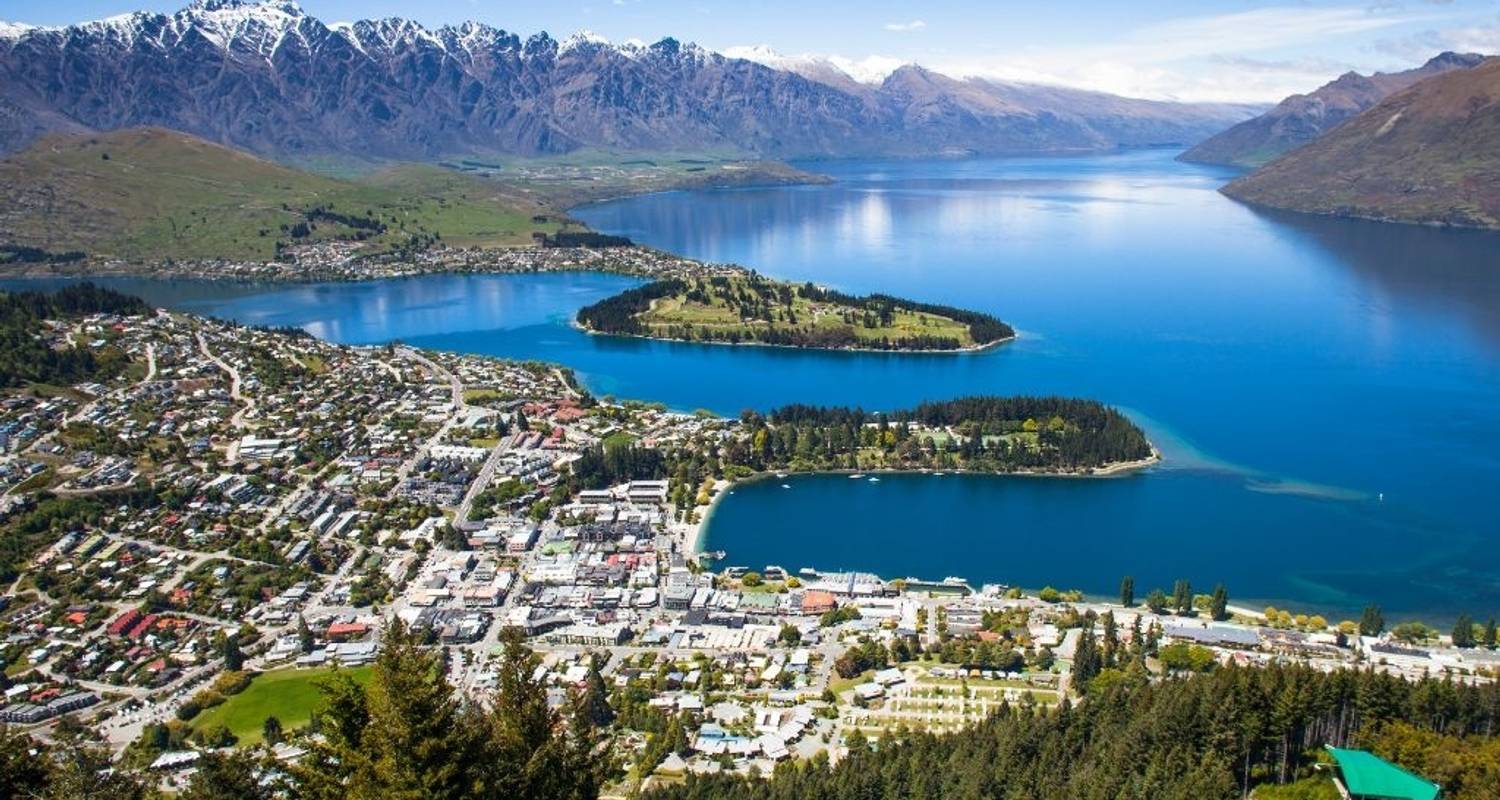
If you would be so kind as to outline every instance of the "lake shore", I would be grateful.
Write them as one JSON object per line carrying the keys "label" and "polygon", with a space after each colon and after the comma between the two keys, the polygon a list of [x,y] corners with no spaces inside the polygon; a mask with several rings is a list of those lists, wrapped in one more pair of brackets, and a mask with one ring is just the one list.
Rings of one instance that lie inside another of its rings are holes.
{"label": "lake shore", "polygon": [[928,355],[958,355],[983,353],[1019,339],[1019,333],[982,344],[971,345],[954,349],[915,349],[848,347],[824,347],[781,344],[752,341],[733,342],[689,339],[641,334],[628,334],[599,331],[584,325],[575,318],[568,323],[574,328],[591,336],[610,337],[687,344],[740,347],[756,347],[823,352],[869,353]]}
{"label": "lake shore", "polygon": [[715,494],[708,505],[694,507],[703,510],[698,521],[683,539],[684,555],[690,558],[698,558],[704,553],[703,546],[713,515],[725,498],[739,487],[775,479],[821,475],[870,476],[942,475],[946,474],[1000,478],[1042,478],[1109,479],[1122,478],[1158,465],[1164,460],[1159,450],[1153,445],[1151,454],[1148,458],[1125,462],[1116,462],[1084,472],[1071,473],[1054,471],[1020,470],[1009,472],[979,472],[959,469],[943,470],[932,468],[906,469],[884,468],[860,470],[849,469],[764,471],[733,481],[721,479],[715,486]]}

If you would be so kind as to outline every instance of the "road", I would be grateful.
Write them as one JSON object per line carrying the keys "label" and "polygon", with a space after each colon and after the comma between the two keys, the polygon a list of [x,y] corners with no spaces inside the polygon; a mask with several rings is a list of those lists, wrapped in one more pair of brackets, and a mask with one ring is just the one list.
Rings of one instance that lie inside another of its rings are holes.
{"label": "road", "polygon": [[[242,393],[242,378],[237,369],[211,352],[203,334],[200,332],[195,335],[202,355],[216,365],[230,377],[230,398],[243,406],[230,417],[229,424],[238,431],[242,431],[246,428],[245,417],[256,408],[254,402]],[[237,439],[228,444],[225,463],[232,464],[237,460],[239,440]]]}

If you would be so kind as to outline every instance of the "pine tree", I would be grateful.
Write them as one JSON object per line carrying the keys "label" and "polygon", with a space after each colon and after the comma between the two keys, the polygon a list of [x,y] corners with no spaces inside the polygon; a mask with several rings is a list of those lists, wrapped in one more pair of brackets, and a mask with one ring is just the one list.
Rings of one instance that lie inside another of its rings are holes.
{"label": "pine tree", "polygon": [[1359,631],[1362,636],[1377,636],[1385,629],[1385,621],[1380,606],[1371,604],[1364,608],[1359,625]]}
{"label": "pine tree", "polygon": [[1492,616],[1485,625],[1483,642],[1485,647],[1492,650],[1496,648],[1497,644],[1497,630],[1496,621]]}
{"label": "pine tree", "polygon": [[1125,607],[1130,607],[1134,605],[1134,581],[1133,576],[1126,575],[1122,580],[1120,587],[1120,604]]}
{"label": "pine tree", "polygon": [[1453,646],[1459,648],[1471,648],[1475,646],[1476,642],[1473,630],[1474,622],[1468,614],[1460,614],[1456,621],[1451,636]]}
{"label": "pine tree", "polygon": [[1083,628],[1074,655],[1072,670],[1072,682],[1075,689],[1081,693],[1087,691],[1087,685],[1099,672],[1101,668],[1101,661],[1094,635],[1093,626],[1091,622]]}
{"label": "pine tree", "polygon": [[180,800],[269,800],[276,796],[271,785],[261,781],[261,766],[254,757],[243,751],[205,752],[195,764],[195,771],[187,787],[179,796]]}
{"label": "pine tree", "polygon": [[50,774],[50,766],[47,748],[41,743],[34,740],[29,735],[7,725],[0,725],[0,786],[6,787],[10,797],[26,798],[39,796],[47,784]]}
{"label": "pine tree", "polygon": [[579,700],[579,705],[588,721],[594,726],[601,729],[610,727],[615,718],[615,713],[609,702],[609,694],[599,669],[597,658],[592,658],[586,679],[583,693]]}
{"label": "pine tree", "polygon": [[244,657],[238,643],[238,635],[230,634],[225,637],[223,647],[223,657],[226,670],[236,672],[242,669],[244,661]]}
{"label": "pine tree", "polygon": [[1186,579],[1179,579],[1174,583],[1173,604],[1174,612],[1181,617],[1187,615],[1193,610],[1193,596],[1190,582]]}
{"label": "pine tree", "polygon": [[1117,663],[1117,652],[1119,648],[1118,632],[1115,618],[1112,611],[1108,611],[1102,616],[1103,626],[1103,646],[1101,660],[1102,668],[1114,668]]}
{"label": "pine tree", "polygon": [[305,618],[300,614],[298,615],[297,634],[301,651],[305,654],[311,652],[315,643],[313,635],[306,622]]}
{"label": "pine tree", "polygon": [[1227,607],[1228,603],[1228,595],[1226,587],[1222,583],[1215,586],[1213,593],[1211,603],[1211,616],[1213,620],[1220,621],[1225,620],[1229,618]]}

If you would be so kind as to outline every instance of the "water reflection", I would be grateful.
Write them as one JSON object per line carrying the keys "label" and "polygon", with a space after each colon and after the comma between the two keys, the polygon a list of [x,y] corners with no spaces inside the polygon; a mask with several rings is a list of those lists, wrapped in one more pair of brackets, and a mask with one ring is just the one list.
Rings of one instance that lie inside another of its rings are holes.
{"label": "water reflection", "polygon": [[1373,292],[1372,302],[1392,306],[1408,305],[1435,313],[1459,315],[1494,348],[1500,348],[1500,232],[1440,228],[1337,219],[1265,209],[1253,209],[1258,216],[1302,236],[1310,244],[1320,248],[1346,266]]}

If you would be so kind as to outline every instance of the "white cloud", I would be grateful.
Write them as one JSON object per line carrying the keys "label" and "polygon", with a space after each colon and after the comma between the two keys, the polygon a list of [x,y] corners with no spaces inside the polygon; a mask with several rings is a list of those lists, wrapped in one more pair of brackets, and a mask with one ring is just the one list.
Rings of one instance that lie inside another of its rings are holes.
{"label": "white cloud", "polygon": [[[1492,53],[1500,51],[1500,19],[1477,18],[1428,3],[1405,7],[1339,6],[1283,6],[1171,19],[1124,30],[1107,42],[1092,44],[1052,44],[957,55],[918,58],[929,68],[953,76],[1076,87],[1132,97],[1195,102],[1276,102],[1291,94],[1310,91],[1349,70],[1364,72],[1412,68],[1443,49]],[[861,82],[876,83],[910,59],[882,53],[785,57],[773,54],[776,66],[793,69],[792,62],[832,64]],[[1462,17],[1470,26],[1412,35],[1428,25],[1453,24]],[[918,30],[922,20],[885,25],[889,30]]]}
{"label": "white cloud", "polygon": [[923,19],[914,19],[906,22],[892,22],[884,25],[885,30],[896,32],[908,32],[917,31],[925,28],[927,24]]}
{"label": "white cloud", "polygon": [[1500,53],[1500,17],[1490,21],[1483,21],[1468,25],[1439,30],[1427,30],[1406,36],[1392,39],[1383,39],[1374,43],[1374,51],[1406,60],[1413,60],[1429,57],[1441,51],[1470,52],[1492,55]]}
{"label": "white cloud", "polygon": [[1278,60],[1263,57],[1305,47],[1324,51],[1339,39],[1445,18],[1448,12],[1375,10],[1365,6],[1312,8],[1289,6],[1167,20],[1126,31],[1109,44],[1041,49],[966,58],[931,65],[953,75],[1073,86],[1128,96],[1189,101],[1233,101],[1274,102],[1290,94],[1309,91],[1346,70],[1363,66],[1313,58]]}

